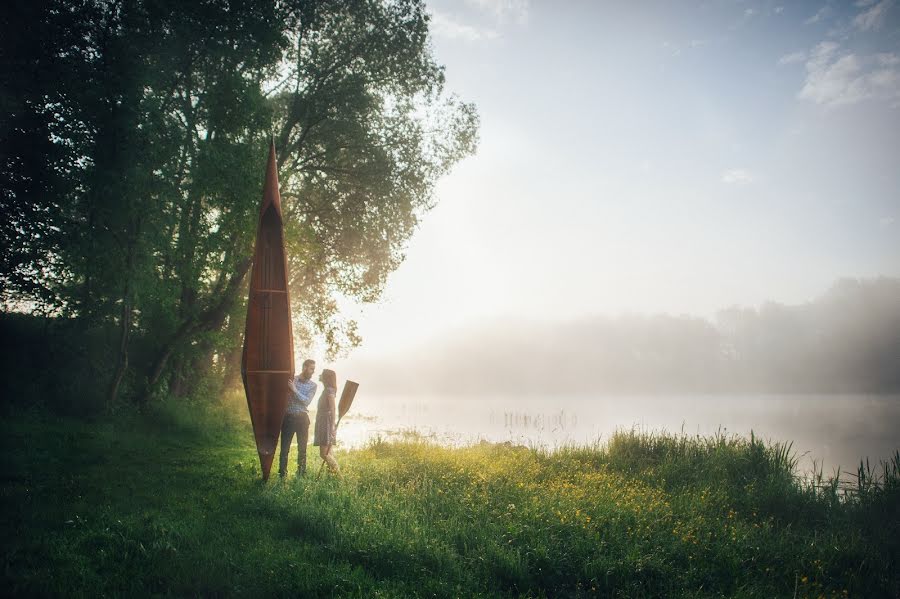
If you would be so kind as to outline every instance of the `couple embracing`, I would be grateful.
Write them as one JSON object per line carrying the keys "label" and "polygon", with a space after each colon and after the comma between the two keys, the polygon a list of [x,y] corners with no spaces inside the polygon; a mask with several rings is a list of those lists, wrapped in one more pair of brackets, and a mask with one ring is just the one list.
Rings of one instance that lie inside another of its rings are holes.
{"label": "couple embracing", "polygon": [[[306,475],[306,453],[310,423],[308,408],[314,397],[317,387],[316,382],[312,380],[316,365],[314,360],[308,359],[303,362],[301,373],[288,381],[288,407],[282,424],[279,469],[280,476],[285,478],[287,471],[288,453],[294,434],[298,436],[298,475]],[[338,464],[331,452],[336,440],[336,409],[335,400],[337,388],[336,373],[329,369],[324,369],[319,378],[324,388],[318,399],[314,432],[313,445],[319,447],[321,457],[327,464],[331,472],[340,477],[340,472]]]}

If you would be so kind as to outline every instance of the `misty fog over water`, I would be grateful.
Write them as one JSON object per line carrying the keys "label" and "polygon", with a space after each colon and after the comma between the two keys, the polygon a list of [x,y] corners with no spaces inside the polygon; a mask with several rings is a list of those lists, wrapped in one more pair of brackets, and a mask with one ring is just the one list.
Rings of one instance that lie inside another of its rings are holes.
{"label": "misty fog over water", "polygon": [[749,437],[751,430],[760,438],[780,442],[792,442],[800,472],[810,472],[814,461],[830,474],[839,466],[842,471],[855,471],[861,459],[868,458],[873,465],[888,458],[900,447],[900,395],[705,395],[568,397],[564,398],[496,396],[482,397],[415,396],[372,397],[361,394],[354,406],[354,413],[342,422],[338,440],[345,446],[358,446],[378,436],[389,437],[405,431],[415,431],[436,442],[448,444],[467,444],[480,441],[503,442],[554,449],[563,445],[604,443],[615,430],[667,431],[673,433],[712,435],[718,431]]}
{"label": "misty fog over water", "polygon": [[404,353],[358,361],[347,375],[365,382],[367,390],[379,395],[475,395],[590,396],[598,394],[775,394],[786,393],[900,394],[900,278],[881,277],[872,279],[841,279],[812,302],[791,306],[770,301],[758,307],[726,307],[712,320],[686,315],[604,315],[568,320],[562,314],[549,314],[546,323],[511,319],[481,323],[454,331],[423,346]]}

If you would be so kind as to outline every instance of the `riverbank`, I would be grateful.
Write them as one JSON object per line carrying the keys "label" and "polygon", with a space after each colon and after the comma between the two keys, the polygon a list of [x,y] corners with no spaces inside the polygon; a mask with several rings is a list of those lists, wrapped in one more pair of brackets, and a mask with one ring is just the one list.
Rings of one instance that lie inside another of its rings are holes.
{"label": "riverbank", "polygon": [[337,452],[346,480],[289,477],[263,484],[248,424],[213,410],[167,408],[148,416],[125,416],[88,422],[36,412],[7,416],[2,425],[2,526],[5,590],[17,595],[412,596],[763,596],[890,597],[900,595],[900,578],[895,569],[900,549],[900,456],[885,470],[865,474],[850,487],[797,480],[790,449],[752,439],[619,433],[602,445],[549,452],[503,444],[481,444],[452,450],[415,439],[371,443],[367,448]]}

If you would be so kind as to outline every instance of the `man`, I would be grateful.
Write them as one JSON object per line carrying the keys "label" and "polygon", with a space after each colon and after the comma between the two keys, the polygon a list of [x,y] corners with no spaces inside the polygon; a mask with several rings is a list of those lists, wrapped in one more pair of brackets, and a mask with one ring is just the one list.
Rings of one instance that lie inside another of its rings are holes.
{"label": "man", "polygon": [[315,369],[315,360],[308,359],[303,362],[301,373],[292,379],[288,379],[289,394],[288,405],[281,429],[281,445],[279,467],[279,473],[282,478],[286,476],[289,449],[295,432],[298,442],[298,475],[304,475],[306,471],[306,452],[308,440],[310,422],[308,412],[308,407],[314,397],[317,385],[312,379]]}

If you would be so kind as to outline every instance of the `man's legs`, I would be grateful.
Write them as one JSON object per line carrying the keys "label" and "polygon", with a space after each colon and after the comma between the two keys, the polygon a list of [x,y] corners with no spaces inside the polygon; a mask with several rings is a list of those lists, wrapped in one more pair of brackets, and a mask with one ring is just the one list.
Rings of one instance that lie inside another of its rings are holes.
{"label": "man's legs", "polygon": [[310,420],[307,413],[301,413],[298,418],[296,427],[298,442],[298,473],[303,476],[306,472],[307,462],[307,447],[309,435]]}
{"label": "man's legs", "polygon": [[282,477],[286,476],[289,449],[297,426],[296,416],[289,414],[285,414],[282,425],[281,432],[281,444],[279,460],[279,475]]}

